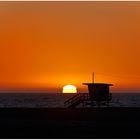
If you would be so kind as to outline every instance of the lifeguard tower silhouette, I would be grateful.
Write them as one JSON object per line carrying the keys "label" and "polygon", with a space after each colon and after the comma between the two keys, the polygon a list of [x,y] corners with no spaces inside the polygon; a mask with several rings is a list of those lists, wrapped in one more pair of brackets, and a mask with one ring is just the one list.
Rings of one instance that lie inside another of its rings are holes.
{"label": "lifeguard tower silhouette", "polygon": [[112,86],[113,86],[113,84],[101,83],[94,83],[94,72],[93,75],[93,82],[91,83],[83,83],[83,85],[87,85],[88,87],[88,93],[79,93],[74,96],[66,101],[65,101],[64,105],[68,108],[74,108],[81,104],[82,104],[83,109],[85,107],[103,107],[101,106],[107,107],[109,106],[109,102],[110,102],[112,98],[112,94],[109,91],[109,87]]}

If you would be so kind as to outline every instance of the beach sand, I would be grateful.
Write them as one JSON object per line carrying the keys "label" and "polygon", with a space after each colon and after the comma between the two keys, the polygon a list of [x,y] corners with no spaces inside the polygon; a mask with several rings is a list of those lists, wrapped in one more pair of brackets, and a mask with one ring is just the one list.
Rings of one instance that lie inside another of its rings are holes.
{"label": "beach sand", "polygon": [[66,138],[66,139],[71,138],[100,138],[140,138],[140,108],[108,108],[83,108],[85,109],[79,108],[75,109],[55,108],[42,108],[38,109],[24,108],[0,108],[0,138],[34,138],[32,139],[41,138],[53,138],[53,139],[57,138],[61,139]]}

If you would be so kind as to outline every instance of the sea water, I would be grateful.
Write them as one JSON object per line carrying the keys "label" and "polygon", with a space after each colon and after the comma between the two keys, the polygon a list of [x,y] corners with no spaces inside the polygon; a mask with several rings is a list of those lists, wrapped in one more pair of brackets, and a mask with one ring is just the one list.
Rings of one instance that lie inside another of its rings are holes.
{"label": "sea water", "polygon": [[[0,93],[0,108],[10,108],[14,107],[19,108],[55,108],[60,107],[58,108],[63,108],[65,107],[64,104],[65,101],[75,95],[76,94],[71,94],[53,93]],[[115,107],[140,107],[140,93],[116,93],[112,94],[112,100],[110,104],[110,106]]]}

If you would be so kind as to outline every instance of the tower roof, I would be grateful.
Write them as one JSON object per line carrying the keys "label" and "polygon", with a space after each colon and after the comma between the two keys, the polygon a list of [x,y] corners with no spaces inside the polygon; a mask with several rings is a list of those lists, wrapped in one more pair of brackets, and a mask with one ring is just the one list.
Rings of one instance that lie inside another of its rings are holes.
{"label": "tower roof", "polygon": [[113,86],[113,84],[103,83],[83,83],[83,85],[102,85]]}

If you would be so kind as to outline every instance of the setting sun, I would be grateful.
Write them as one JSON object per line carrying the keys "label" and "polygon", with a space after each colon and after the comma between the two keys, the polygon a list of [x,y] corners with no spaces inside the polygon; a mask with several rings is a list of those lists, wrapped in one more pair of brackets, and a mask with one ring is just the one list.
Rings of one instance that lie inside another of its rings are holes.
{"label": "setting sun", "polygon": [[77,89],[76,86],[72,85],[67,85],[63,87],[63,93],[77,93]]}

